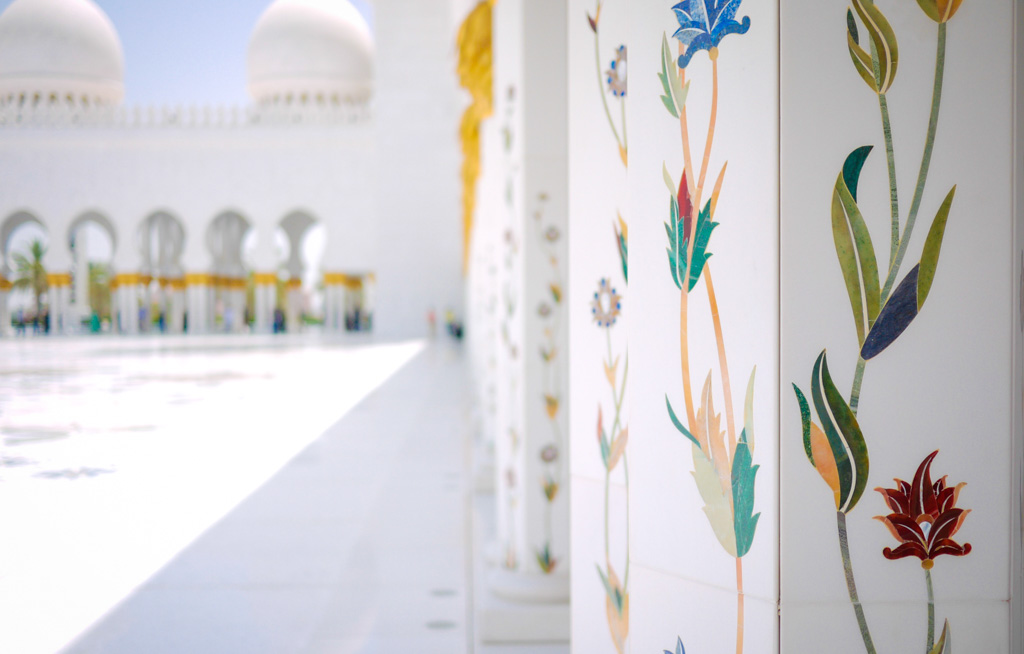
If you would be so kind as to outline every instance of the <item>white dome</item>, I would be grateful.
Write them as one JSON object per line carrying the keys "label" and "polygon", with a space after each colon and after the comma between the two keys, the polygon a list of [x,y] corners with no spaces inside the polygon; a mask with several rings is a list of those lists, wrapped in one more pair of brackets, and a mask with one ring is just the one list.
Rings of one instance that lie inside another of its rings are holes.
{"label": "white dome", "polygon": [[347,0],[276,0],[261,16],[252,34],[248,51],[248,87],[250,95],[258,102],[288,101],[297,102],[367,101],[372,94],[374,43],[368,24],[360,12]]}
{"label": "white dome", "polygon": [[0,16],[0,102],[23,99],[28,102],[74,101],[101,104],[116,104],[122,100],[124,62],[121,44],[113,24],[104,12],[90,0],[15,0]]}

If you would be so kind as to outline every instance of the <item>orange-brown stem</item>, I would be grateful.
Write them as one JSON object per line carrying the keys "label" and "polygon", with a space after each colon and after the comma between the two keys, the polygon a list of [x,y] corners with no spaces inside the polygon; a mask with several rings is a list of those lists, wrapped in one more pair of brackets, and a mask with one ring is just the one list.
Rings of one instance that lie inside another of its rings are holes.
{"label": "orange-brown stem", "polygon": [[[694,189],[694,183],[693,168],[690,149],[686,109],[685,102],[683,106],[678,108],[682,145],[684,160],[684,169],[687,173],[688,185],[688,189],[692,196]],[[680,84],[685,88],[686,80],[685,82],[686,73],[685,69],[680,68]],[[685,51],[685,47],[680,42],[679,49],[679,55],[683,55]]]}
{"label": "orange-brown stem", "polygon": [[717,48],[711,49],[712,73],[712,102],[707,137],[699,179],[696,190],[694,206],[699,208],[702,198],[702,193],[708,169],[713,143],[717,120],[718,92],[718,81]]}
{"label": "orange-brown stem", "polygon": [[710,268],[707,264],[704,269],[704,275],[716,340],[723,389],[728,432],[730,445],[729,453],[734,454],[736,447],[736,433],[730,379],[724,338],[714,286]]}
{"label": "orange-brown stem", "polygon": [[[696,416],[693,399],[690,374],[688,344],[688,314],[689,268],[688,264],[686,274],[681,282],[680,307],[680,322],[679,326],[681,371],[688,424],[692,429],[696,423]],[[684,159],[684,172],[687,182],[687,192],[692,196],[694,188],[694,179],[686,110],[685,105],[678,108],[681,140]],[[695,213],[691,207],[690,225],[691,229],[688,235],[687,261],[692,261],[693,235],[696,226]],[[685,69],[680,68],[680,84],[685,87]],[[684,54],[685,48],[681,42],[679,46],[679,55]]]}
{"label": "orange-brown stem", "polygon": [[744,602],[743,579],[742,559],[737,556],[736,561],[737,597],[737,633],[736,650],[737,654],[742,654],[743,650],[744,632]]}
{"label": "orange-brown stem", "polygon": [[692,394],[690,375],[687,326],[688,302],[688,295],[685,285],[680,294],[680,325],[679,329],[680,339],[680,355],[682,380],[688,423],[691,429],[696,425],[696,418]]}

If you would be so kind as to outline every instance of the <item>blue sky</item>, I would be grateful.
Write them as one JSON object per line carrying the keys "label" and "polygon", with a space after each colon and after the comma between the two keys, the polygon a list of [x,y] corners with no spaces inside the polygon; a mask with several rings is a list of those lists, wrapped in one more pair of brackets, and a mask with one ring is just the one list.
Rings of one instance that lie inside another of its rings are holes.
{"label": "blue sky", "polygon": [[[258,18],[272,0],[94,0],[110,17],[119,32],[125,55],[126,104],[241,104],[248,101],[245,85],[245,57],[249,36]],[[365,0],[350,0],[369,17],[371,12]],[[0,0],[0,10],[5,9],[14,0]]]}

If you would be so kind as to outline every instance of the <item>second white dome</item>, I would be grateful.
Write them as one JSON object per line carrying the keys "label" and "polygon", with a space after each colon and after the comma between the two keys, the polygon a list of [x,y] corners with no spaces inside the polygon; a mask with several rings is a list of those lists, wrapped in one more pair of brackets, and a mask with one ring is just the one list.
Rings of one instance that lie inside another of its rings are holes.
{"label": "second white dome", "polygon": [[374,43],[369,26],[360,12],[347,0],[276,0],[260,17],[250,39],[247,58],[249,94],[258,102],[286,102],[303,103],[326,102],[365,102],[371,98],[373,87]]}

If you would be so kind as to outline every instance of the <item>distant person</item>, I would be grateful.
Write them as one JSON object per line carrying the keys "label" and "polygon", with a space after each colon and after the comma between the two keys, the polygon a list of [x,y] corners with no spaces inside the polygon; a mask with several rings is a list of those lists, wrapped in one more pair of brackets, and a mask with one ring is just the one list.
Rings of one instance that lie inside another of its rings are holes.
{"label": "distant person", "polygon": [[457,321],[454,313],[450,308],[446,310],[446,329],[451,336],[457,340],[461,340],[463,333],[463,327],[461,323]]}
{"label": "distant person", "polygon": [[224,321],[225,331],[229,333],[233,332],[234,328],[234,313],[233,309],[230,305],[225,307],[223,317],[224,315]]}
{"label": "distant person", "polygon": [[100,318],[97,312],[93,311],[90,317],[90,329],[91,333],[95,334],[101,332],[101,323]]}
{"label": "distant person", "polygon": [[436,338],[437,320],[435,309],[432,307],[430,307],[427,312],[428,332],[431,339]]}
{"label": "distant person", "polygon": [[285,329],[285,319],[284,312],[279,307],[274,309],[273,318],[273,333],[284,333]]}

